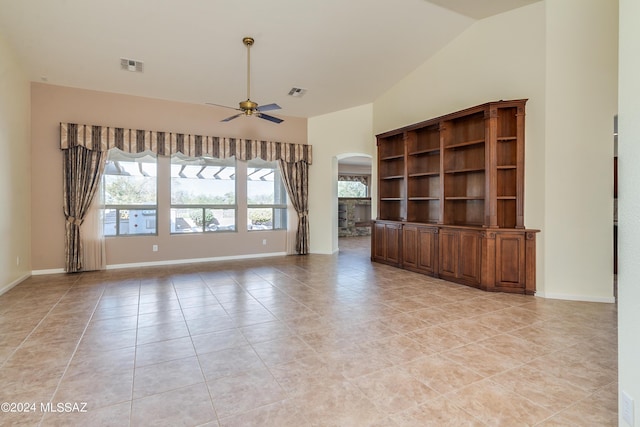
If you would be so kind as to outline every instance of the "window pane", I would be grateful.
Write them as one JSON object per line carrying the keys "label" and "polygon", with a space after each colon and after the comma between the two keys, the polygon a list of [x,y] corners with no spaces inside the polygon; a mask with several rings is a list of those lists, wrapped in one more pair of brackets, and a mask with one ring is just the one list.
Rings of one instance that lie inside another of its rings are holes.
{"label": "window pane", "polygon": [[156,234],[156,210],[135,210],[121,209],[119,212],[119,235],[131,235],[152,234]]}
{"label": "window pane", "polygon": [[287,209],[285,208],[275,208],[274,211],[273,225],[273,229],[287,229]]}
{"label": "window pane", "polygon": [[207,222],[206,221],[205,231],[209,232],[220,231],[236,231],[236,209],[205,209],[205,215]]}
{"label": "window pane", "polygon": [[359,197],[363,198],[367,197],[367,186],[360,182],[356,181],[338,181],[338,197]]}
{"label": "window pane", "polygon": [[273,229],[273,212],[271,208],[248,208],[248,218],[249,222],[248,227],[249,230],[269,230]]}
{"label": "window pane", "polygon": [[132,155],[116,150],[110,150],[105,167],[104,178],[104,200],[106,205],[156,205],[157,181],[157,160],[152,154]]}
{"label": "window pane", "polygon": [[105,236],[117,236],[117,209],[104,209],[103,214],[103,230]]}
{"label": "window pane", "polygon": [[194,208],[192,209],[171,209],[171,233],[187,233],[202,232],[203,230],[202,222],[203,210],[202,208]]}
{"label": "window pane", "polygon": [[236,172],[235,159],[225,160],[199,158],[195,159],[174,155],[171,161],[171,204],[176,205],[235,205],[235,195],[236,189],[235,176]]}
{"label": "window pane", "polygon": [[266,230],[287,229],[287,208],[248,208],[248,230]]}
{"label": "window pane", "polygon": [[279,205],[286,204],[286,194],[279,171],[275,162],[267,162],[260,160],[252,160],[248,162],[247,175],[247,203],[250,205],[262,204],[271,205]]}

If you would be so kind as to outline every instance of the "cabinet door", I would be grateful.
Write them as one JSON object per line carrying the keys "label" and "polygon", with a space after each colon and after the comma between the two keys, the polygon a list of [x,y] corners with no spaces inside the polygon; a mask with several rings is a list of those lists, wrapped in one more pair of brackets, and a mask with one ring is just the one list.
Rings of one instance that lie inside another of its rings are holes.
{"label": "cabinet door", "polygon": [[385,258],[387,262],[392,264],[399,265],[401,261],[400,255],[401,253],[400,249],[401,227],[399,224],[386,224],[384,234],[385,232],[385,243],[386,249]]}
{"label": "cabinet door", "polygon": [[508,234],[498,233],[496,236],[496,274],[495,285],[496,289],[511,290],[521,289],[524,292],[525,280],[525,234]]}
{"label": "cabinet door", "polygon": [[431,227],[417,227],[417,267],[419,270],[427,273],[433,275],[438,271],[437,266],[438,256],[437,252],[438,238],[438,229]]}
{"label": "cabinet door", "polygon": [[455,279],[458,273],[458,261],[459,239],[459,232],[455,230],[442,229],[439,234],[439,275],[444,278]]}
{"label": "cabinet door", "polygon": [[372,260],[381,262],[385,261],[385,255],[386,251],[385,246],[385,224],[377,222],[374,225],[372,233]]}
{"label": "cabinet door", "polygon": [[398,266],[400,263],[401,250],[400,246],[401,232],[401,224],[375,222],[374,225],[372,235],[372,260]]}
{"label": "cabinet door", "polygon": [[459,252],[458,273],[456,277],[468,284],[476,286],[480,286],[481,274],[481,234],[476,231],[469,231],[463,230],[459,232]]}
{"label": "cabinet door", "polygon": [[402,232],[403,258],[402,261],[403,267],[410,269],[418,269],[418,227],[404,225]]}

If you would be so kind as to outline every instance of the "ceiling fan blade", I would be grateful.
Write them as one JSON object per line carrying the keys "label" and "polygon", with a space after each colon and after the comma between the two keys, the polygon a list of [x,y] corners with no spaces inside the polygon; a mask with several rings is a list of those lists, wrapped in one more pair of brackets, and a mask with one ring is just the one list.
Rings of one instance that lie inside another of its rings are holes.
{"label": "ceiling fan blade", "polygon": [[284,121],[285,120],[276,117],[261,113],[257,113],[256,115],[260,118],[276,123],[280,123]]}
{"label": "ceiling fan blade", "polygon": [[216,106],[231,109],[241,111],[241,110],[235,107],[226,106],[224,105],[218,104],[207,102],[204,104],[209,105]]}
{"label": "ceiling fan blade", "polygon": [[227,122],[232,120],[243,115],[244,115],[244,113],[240,113],[229,117],[225,119],[221,120],[221,122]]}
{"label": "ceiling fan blade", "polygon": [[281,109],[282,108],[278,105],[274,103],[270,104],[269,104],[261,106],[258,107],[257,110],[262,112],[263,111],[269,111]]}

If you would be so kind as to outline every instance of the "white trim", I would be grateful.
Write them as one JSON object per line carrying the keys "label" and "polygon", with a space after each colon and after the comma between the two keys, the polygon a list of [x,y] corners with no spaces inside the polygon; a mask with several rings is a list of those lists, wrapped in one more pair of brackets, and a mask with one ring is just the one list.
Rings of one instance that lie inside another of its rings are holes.
{"label": "white trim", "polygon": [[64,269],[62,268],[58,268],[60,269],[35,270],[30,273],[34,276],[42,275],[59,274],[65,273]]}
{"label": "white trim", "polygon": [[236,260],[258,258],[274,257],[283,256],[287,256],[286,252],[274,252],[276,253],[253,254],[205,258],[187,259],[162,261],[134,263],[107,265],[106,270],[125,268],[129,268],[172,265],[210,262],[215,261]]}
{"label": "white trim", "polygon": [[311,251],[308,253],[312,254],[323,255],[332,255],[338,252],[336,251]]}
{"label": "white trim", "polygon": [[604,303],[616,303],[615,297],[600,297],[592,296],[576,295],[564,294],[546,293],[536,292],[536,296],[548,299],[568,300],[573,301],[591,302]]}
{"label": "white trim", "polygon": [[23,281],[27,279],[32,275],[30,274],[25,274],[19,278],[10,283],[9,283],[2,288],[0,288],[0,295],[1,295],[8,291]]}

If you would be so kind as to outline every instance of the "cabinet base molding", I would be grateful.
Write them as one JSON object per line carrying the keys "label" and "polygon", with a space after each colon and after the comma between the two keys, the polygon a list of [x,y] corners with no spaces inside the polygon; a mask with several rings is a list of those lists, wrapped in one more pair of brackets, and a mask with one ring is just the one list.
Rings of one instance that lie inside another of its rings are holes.
{"label": "cabinet base molding", "polygon": [[535,282],[536,230],[526,229],[493,229],[484,227],[437,225],[377,220],[373,222],[371,253],[371,260],[484,290],[534,295],[536,291]]}

